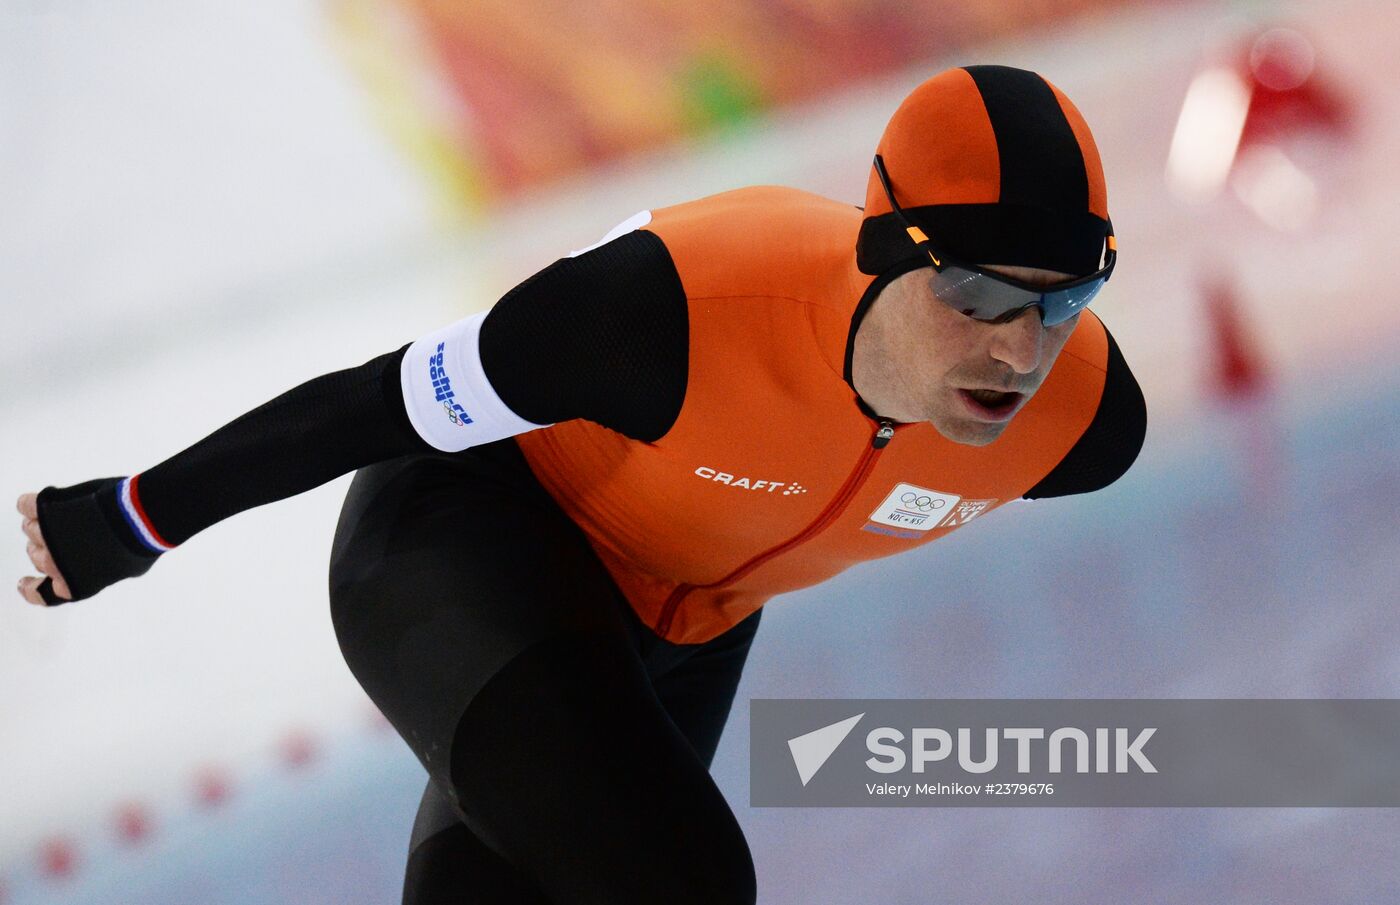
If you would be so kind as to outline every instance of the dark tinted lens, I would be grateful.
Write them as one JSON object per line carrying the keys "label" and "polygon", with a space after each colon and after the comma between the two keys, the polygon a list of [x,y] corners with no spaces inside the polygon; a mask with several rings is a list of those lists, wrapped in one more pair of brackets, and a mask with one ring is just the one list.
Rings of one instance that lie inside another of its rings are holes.
{"label": "dark tinted lens", "polygon": [[1049,292],[1045,294],[1043,304],[1043,323],[1047,326],[1052,326],[1070,319],[1087,305],[1097,294],[1104,284],[1104,280],[1100,279],[1058,292]]}
{"label": "dark tinted lens", "polygon": [[981,320],[994,320],[1010,312],[1024,307],[1039,300],[1039,294],[1000,282],[954,265],[947,265],[942,272],[932,271],[931,284],[935,295],[944,303],[968,316]]}
{"label": "dark tinted lens", "polygon": [[1092,300],[1103,286],[1104,280],[1099,279],[1063,290],[1039,293],[1011,285],[951,264],[941,272],[931,270],[931,284],[937,298],[965,315],[981,320],[992,321],[1032,304],[1041,305],[1043,325],[1052,326],[1069,320]]}

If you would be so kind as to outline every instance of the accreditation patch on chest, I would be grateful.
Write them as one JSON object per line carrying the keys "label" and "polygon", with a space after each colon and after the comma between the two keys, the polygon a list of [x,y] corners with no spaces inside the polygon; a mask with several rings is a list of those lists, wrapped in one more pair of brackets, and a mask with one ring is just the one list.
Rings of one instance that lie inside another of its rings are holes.
{"label": "accreditation patch on chest", "polygon": [[960,496],[941,492],[906,483],[898,483],[875,511],[870,514],[869,521],[877,525],[908,531],[924,532],[936,526],[954,509],[960,500]]}
{"label": "accreditation patch on chest", "polygon": [[955,494],[949,494],[906,483],[898,483],[871,516],[862,529],[869,532],[916,540],[933,527],[951,528],[965,524],[985,512],[996,503],[996,499],[964,499]]}

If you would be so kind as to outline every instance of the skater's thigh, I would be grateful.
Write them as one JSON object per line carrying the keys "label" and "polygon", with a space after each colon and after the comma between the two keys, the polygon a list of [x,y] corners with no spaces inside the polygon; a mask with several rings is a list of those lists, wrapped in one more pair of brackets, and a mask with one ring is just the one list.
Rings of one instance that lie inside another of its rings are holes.
{"label": "skater's thigh", "polygon": [[407,457],[362,468],[353,480],[335,536],[330,573],[331,612],[340,647],[353,674],[446,792],[450,790],[447,753],[461,713],[482,686],[520,652],[545,638],[583,633],[624,635],[619,607],[626,605],[580,531],[535,484],[512,441],[506,440],[451,457]]}
{"label": "skater's thigh", "polygon": [[452,780],[467,827],[513,864],[522,867],[552,901],[577,905],[636,905],[666,901],[672,905],[740,905],[753,902],[755,884],[752,857],[737,819],[694,748],[664,708],[636,651],[616,634],[579,632],[540,640],[523,649],[476,694],[463,715],[452,749]]}
{"label": "skater's thigh", "polygon": [[466,707],[451,748],[451,800],[431,782],[419,810],[405,883],[405,905],[434,905],[459,888],[475,902],[550,903],[557,905],[747,905],[755,900],[753,859],[739,824],[695,748],[664,707],[634,651],[615,633],[570,633],[531,643],[492,677]]}

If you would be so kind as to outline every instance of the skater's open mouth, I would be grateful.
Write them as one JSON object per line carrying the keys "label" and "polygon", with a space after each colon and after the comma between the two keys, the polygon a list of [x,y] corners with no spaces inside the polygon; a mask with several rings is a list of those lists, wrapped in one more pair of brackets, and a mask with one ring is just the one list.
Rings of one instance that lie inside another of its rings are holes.
{"label": "skater's open mouth", "polygon": [[1005,421],[1014,413],[1025,396],[1019,392],[982,388],[969,389],[960,387],[957,392],[970,412],[980,420],[993,421]]}
{"label": "skater's open mouth", "polygon": [[1015,392],[986,389],[969,389],[968,394],[984,405],[994,408],[1019,398],[1020,394]]}

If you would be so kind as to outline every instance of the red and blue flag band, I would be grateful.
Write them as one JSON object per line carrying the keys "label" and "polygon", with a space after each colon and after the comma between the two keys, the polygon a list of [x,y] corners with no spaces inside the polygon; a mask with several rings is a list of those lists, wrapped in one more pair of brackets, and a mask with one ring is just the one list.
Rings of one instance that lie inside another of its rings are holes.
{"label": "red and blue flag band", "polygon": [[128,524],[145,546],[154,551],[160,553],[173,549],[174,545],[163,539],[154,527],[141,504],[138,489],[139,474],[122,479],[117,489],[120,509]]}

